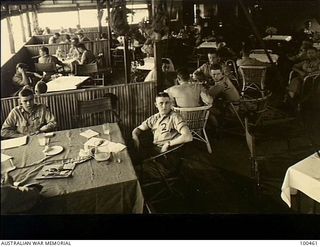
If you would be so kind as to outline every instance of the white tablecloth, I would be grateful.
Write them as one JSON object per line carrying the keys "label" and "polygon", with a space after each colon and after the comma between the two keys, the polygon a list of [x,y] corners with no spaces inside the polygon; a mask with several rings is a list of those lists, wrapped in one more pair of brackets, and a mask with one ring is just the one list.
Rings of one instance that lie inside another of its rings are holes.
{"label": "white tablecloth", "polygon": [[269,35],[265,37],[264,36],[263,40],[268,40],[281,41],[285,41],[289,42],[292,38],[292,36],[286,35]]}
{"label": "white tablecloth", "polygon": [[290,208],[291,206],[291,199],[290,195],[295,194],[298,190],[302,192],[314,200],[320,203],[320,157],[316,154],[314,154],[292,166],[288,168],[282,186],[281,198],[287,203]]}
{"label": "white tablecloth", "polygon": [[216,42],[209,42],[211,41],[207,42],[207,41],[202,43],[197,47],[198,49],[205,48],[217,48],[217,46]]}
{"label": "white tablecloth", "polygon": [[[270,62],[266,54],[265,53],[263,54],[251,53],[249,56],[250,58],[254,58],[262,62],[269,63],[270,63]],[[271,58],[274,63],[277,63],[279,56],[276,54],[270,54]]]}
{"label": "white tablecloth", "polygon": [[144,65],[141,65],[137,66],[137,69],[142,70],[152,70],[154,67],[154,57],[146,57],[148,58],[144,58]]}
{"label": "white tablecloth", "polygon": [[47,92],[61,91],[68,90],[77,89],[79,85],[80,85],[85,81],[91,77],[88,76],[62,76],[48,82],[47,85],[48,89]]}

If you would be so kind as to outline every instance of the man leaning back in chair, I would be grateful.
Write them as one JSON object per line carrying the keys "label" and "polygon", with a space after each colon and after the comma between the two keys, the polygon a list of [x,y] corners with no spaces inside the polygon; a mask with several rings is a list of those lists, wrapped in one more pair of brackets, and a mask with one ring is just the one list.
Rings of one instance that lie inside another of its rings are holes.
{"label": "man leaning back in chair", "polygon": [[184,143],[191,142],[193,138],[189,128],[186,123],[178,113],[172,111],[172,102],[168,94],[163,92],[157,93],[155,104],[159,112],[153,115],[147,119],[140,125],[133,130],[132,135],[133,140],[136,148],[139,149],[140,145],[139,135],[144,131],[151,130],[153,134],[153,140],[154,148],[158,153],[161,152],[162,153],[168,151],[171,147],[179,145]]}

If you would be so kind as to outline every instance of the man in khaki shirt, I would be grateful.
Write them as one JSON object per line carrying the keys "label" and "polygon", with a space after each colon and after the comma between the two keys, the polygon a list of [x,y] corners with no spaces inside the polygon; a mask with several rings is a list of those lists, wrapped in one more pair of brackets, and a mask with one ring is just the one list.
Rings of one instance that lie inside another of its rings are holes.
{"label": "man in khaki shirt", "polygon": [[44,104],[34,104],[34,98],[33,91],[27,88],[25,88],[19,92],[19,97],[20,101],[20,105],[12,109],[7,118],[4,122],[2,126],[1,133],[1,137],[7,138],[20,137],[20,136],[37,134],[41,132],[49,132],[54,130],[57,124],[53,115],[47,108]]}
{"label": "man in khaki shirt", "polygon": [[[179,114],[171,110],[172,104],[171,99],[167,93],[161,92],[156,96],[156,100],[155,104],[159,112],[150,117],[132,131],[132,137],[135,147],[140,151],[136,155],[149,156],[168,151],[172,147],[184,143],[191,142],[193,138],[189,128],[186,123]],[[160,169],[162,174],[167,174],[171,173],[177,169],[177,165],[175,165],[175,161],[172,161],[162,164],[162,163],[157,166],[152,162],[145,167],[144,171],[147,175],[147,177],[158,177],[159,173],[156,171]],[[146,146],[141,149],[139,137],[142,132],[147,130],[151,130],[153,134],[153,145],[147,145],[143,143]]]}

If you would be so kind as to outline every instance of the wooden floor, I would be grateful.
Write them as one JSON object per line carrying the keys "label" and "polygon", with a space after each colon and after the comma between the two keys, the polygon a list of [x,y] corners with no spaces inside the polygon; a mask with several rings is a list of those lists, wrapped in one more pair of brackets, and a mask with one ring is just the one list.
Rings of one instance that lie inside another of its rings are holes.
{"label": "wooden floor", "polygon": [[[292,140],[291,148],[294,150],[288,158],[278,157],[272,159],[260,167],[262,176],[268,178],[273,178],[277,179],[271,183],[263,180],[260,187],[256,187],[256,182],[251,176],[249,153],[246,142],[245,137],[222,133],[218,134],[209,132],[209,137],[212,143],[213,153],[209,155],[204,144],[193,142],[192,145],[186,146],[187,154],[182,165],[181,180],[174,185],[177,190],[181,192],[181,196],[172,196],[161,202],[152,204],[152,213],[172,213],[179,214],[184,213],[243,214],[294,214],[298,213],[296,208],[290,209],[282,200],[280,196],[282,182],[287,168],[315,152],[315,148],[308,145],[308,135],[302,135]],[[287,148],[286,144],[278,140],[274,140],[259,147],[264,154],[275,150],[280,153]],[[302,207],[300,212],[307,213],[312,213],[312,201],[302,195],[301,203]],[[309,125],[320,126],[320,119],[312,111],[308,116]],[[320,146],[320,132],[319,128],[314,128],[312,135],[314,140],[318,142],[314,145]],[[155,190],[144,189],[143,192],[147,200],[153,195],[158,188],[152,188]],[[320,213],[320,208],[318,205],[316,213]]]}

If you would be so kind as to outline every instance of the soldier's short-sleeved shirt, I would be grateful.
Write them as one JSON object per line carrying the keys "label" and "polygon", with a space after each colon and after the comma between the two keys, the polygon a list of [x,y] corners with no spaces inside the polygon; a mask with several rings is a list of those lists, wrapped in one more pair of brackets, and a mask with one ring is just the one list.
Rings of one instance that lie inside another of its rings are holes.
{"label": "soldier's short-sleeved shirt", "polygon": [[20,134],[27,135],[34,132],[38,131],[41,127],[46,126],[48,131],[52,130],[56,127],[57,123],[54,116],[48,109],[46,105],[40,104],[35,104],[31,113],[27,113],[21,105],[16,107],[12,109],[7,118],[4,122],[2,126],[1,132],[1,136],[6,137],[15,137],[15,134]]}
{"label": "soldier's short-sleeved shirt", "polygon": [[169,114],[162,116],[158,113],[153,115],[144,121],[138,128],[141,126],[141,129],[151,129],[153,133],[154,138],[153,143],[156,145],[160,146],[164,145],[167,141],[173,140],[175,138],[181,133],[181,129],[185,126],[187,126],[186,122],[182,119],[181,115],[173,111],[172,110]]}

